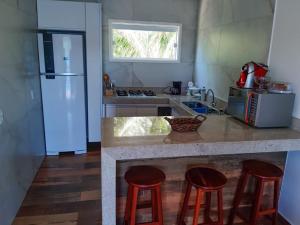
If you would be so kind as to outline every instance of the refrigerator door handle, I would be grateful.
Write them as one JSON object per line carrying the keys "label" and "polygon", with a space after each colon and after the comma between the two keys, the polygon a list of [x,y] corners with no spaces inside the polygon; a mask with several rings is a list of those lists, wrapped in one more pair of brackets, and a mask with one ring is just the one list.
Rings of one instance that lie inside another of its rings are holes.
{"label": "refrigerator door handle", "polygon": [[71,73],[40,73],[41,76],[46,76],[50,75],[57,76],[85,76],[85,74]]}
{"label": "refrigerator door handle", "polygon": [[55,75],[46,75],[46,79],[55,79]]}

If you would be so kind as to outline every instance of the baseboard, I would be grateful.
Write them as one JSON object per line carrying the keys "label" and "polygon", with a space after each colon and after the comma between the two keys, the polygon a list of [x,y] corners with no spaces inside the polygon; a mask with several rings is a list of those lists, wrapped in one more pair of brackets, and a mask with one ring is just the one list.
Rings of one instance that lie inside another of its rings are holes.
{"label": "baseboard", "polygon": [[278,214],[278,218],[282,224],[287,225],[292,225],[280,214]]}

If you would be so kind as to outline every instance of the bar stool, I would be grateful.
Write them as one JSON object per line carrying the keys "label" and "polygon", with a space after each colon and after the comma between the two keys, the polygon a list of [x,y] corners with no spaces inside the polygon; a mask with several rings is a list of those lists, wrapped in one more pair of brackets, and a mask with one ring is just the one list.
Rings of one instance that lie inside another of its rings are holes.
{"label": "bar stool", "polygon": [[[272,215],[272,224],[275,225],[276,223],[278,212],[278,203],[280,188],[280,183],[283,175],[283,171],[275,165],[266,162],[255,160],[247,160],[243,162],[243,168],[241,177],[237,188],[232,210],[229,216],[228,225],[233,225],[235,215],[241,218],[245,222],[247,222],[247,218],[246,218],[239,212],[238,208],[240,204],[244,194],[245,188],[250,176],[254,177],[256,180],[256,185],[255,196],[254,200],[251,214],[249,224],[253,225],[257,224],[258,220],[262,217],[268,215]],[[267,182],[272,182],[274,185],[273,208],[264,210],[261,210],[262,201],[263,197],[264,187]]]}
{"label": "bar stool", "polygon": [[128,189],[125,212],[124,221],[124,225],[136,225],[136,211],[138,207],[137,203],[138,201],[138,194],[140,190],[147,190],[151,191],[152,220],[152,222],[147,223],[143,223],[143,225],[163,225],[163,214],[162,210],[161,189],[161,184],[165,179],[165,174],[160,170],[154,167],[150,166],[134,166],[129,169],[125,174],[125,178],[128,184],[129,184]]}
{"label": "bar stool", "polygon": [[[189,204],[189,200],[191,192],[193,186],[196,190],[196,200],[194,208],[193,225],[198,225],[199,213],[200,213],[201,201],[204,193],[206,195],[205,200],[204,219],[204,223],[201,224],[210,225],[223,225],[224,216],[223,215],[223,195],[222,190],[227,181],[226,177],[218,171],[210,168],[201,167],[197,167],[191,169],[186,172],[187,188],[185,195],[183,204],[178,220],[178,225],[185,225],[184,219],[188,208],[190,208],[188,202]],[[210,217],[211,199],[211,194],[216,191],[217,195],[218,221],[214,223]]]}

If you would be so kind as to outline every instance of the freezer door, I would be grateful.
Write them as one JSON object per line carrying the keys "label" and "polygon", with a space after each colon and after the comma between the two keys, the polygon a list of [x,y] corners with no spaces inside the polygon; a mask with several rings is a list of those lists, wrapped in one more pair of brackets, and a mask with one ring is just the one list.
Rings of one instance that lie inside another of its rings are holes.
{"label": "freezer door", "polygon": [[77,34],[52,34],[53,49],[54,61],[55,74],[63,74],[67,75],[69,74],[84,75],[84,60],[83,35]]}
{"label": "freezer door", "polygon": [[42,93],[43,103],[44,119],[46,143],[47,155],[55,155],[61,152],[72,151],[81,152],[79,153],[85,152],[87,147],[86,120],[84,80],[84,76],[52,76],[50,80],[45,76],[41,76]]}

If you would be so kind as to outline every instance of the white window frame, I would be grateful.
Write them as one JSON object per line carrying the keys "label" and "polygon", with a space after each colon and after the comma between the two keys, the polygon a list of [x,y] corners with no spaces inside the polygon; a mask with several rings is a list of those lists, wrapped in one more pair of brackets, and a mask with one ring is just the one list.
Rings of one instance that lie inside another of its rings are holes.
{"label": "white window frame", "polygon": [[[112,62],[137,62],[160,63],[180,63],[181,57],[181,48],[182,28],[182,24],[175,23],[159,22],[134,21],[128,20],[121,20],[109,19],[108,22],[109,36],[108,34],[109,42],[109,61]],[[135,27],[133,26],[135,26],[144,30],[154,30],[156,29],[160,31],[167,31],[169,30],[174,31],[178,31],[177,50],[177,58],[176,60],[172,59],[168,60],[169,59],[158,59],[148,58],[150,59],[144,58],[139,59],[137,58],[115,58],[113,55],[113,40],[112,29],[118,27],[127,27],[129,26]]]}

